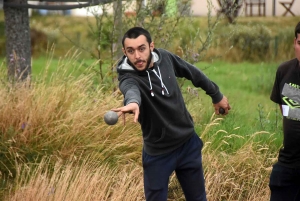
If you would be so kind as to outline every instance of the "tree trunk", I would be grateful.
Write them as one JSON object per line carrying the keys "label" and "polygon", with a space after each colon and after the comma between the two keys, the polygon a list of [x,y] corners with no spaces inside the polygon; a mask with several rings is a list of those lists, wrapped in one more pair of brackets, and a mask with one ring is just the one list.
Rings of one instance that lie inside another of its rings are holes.
{"label": "tree trunk", "polygon": [[145,8],[144,1],[142,0],[136,0],[136,12],[137,16],[136,25],[134,26],[138,26],[143,27],[144,19],[147,15],[147,13],[145,13],[145,9],[144,6]]}
{"label": "tree trunk", "polygon": [[[6,56],[9,80],[13,82],[18,81],[23,81],[27,78],[30,78],[31,70],[31,49],[30,36],[29,17],[27,8],[22,8],[4,7],[5,26],[6,44]],[[10,0],[11,3],[27,4],[27,0]]]}
{"label": "tree trunk", "polygon": [[122,47],[122,28],[123,30],[122,21],[123,10],[122,5],[122,0],[117,0],[112,4],[114,5],[113,10],[114,8],[114,19],[113,38],[113,43],[112,48],[113,58],[112,56],[113,62],[111,66],[111,71],[113,72],[112,81],[114,84],[113,91],[114,93],[117,89],[118,84],[117,83],[116,68],[114,68],[113,64],[119,59],[120,59],[123,54]]}
{"label": "tree trunk", "polygon": [[120,58],[123,54],[122,49],[122,27],[123,29],[122,22],[122,13],[123,15],[122,1],[120,0],[118,0],[114,2],[114,19],[115,17],[114,24],[114,31],[113,35],[114,43],[113,47],[114,57],[115,60],[120,59]]}

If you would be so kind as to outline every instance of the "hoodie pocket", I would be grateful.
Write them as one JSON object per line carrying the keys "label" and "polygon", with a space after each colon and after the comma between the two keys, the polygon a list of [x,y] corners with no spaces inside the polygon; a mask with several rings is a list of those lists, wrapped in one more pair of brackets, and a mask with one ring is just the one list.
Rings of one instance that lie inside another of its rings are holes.
{"label": "hoodie pocket", "polygon": [[161,137],[154,142],[160,142],[170,140],[176,140],[184,138],[184,136],[189,135],[194,129],[194,127],[192,119],[188,112],[185,112],[183,116],[176,121],[170,122],[164,127],[161,130]]}

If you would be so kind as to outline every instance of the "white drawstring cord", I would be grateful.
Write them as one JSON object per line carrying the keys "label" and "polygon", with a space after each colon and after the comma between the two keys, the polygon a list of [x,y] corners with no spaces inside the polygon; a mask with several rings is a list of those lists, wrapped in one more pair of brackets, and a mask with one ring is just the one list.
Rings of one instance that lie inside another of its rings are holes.
{"label": "white drawstring cord", "polygon": [[168,95],[169,93],[167,89],[162,80],[162,79],[159,66],[157,66],[158,68],[158,74],[153,68],[153,71],[158,78],[160,79],[161,83],[162,91],[162,95],[164,95],[164,91],[165,89]]}
{"label": "white drawstring cord", "polygon": [[150,89],[151,96],[154,96],[154,94],[152,90],[152,85],[150,77],[148,70],[145,72],[147,72],[149,81]]}
{"label": "white drawstring cord", "polygon": [[[159,78],[160,82],[161,82],[162,94],[163,95],[164,95],[166,90],[167,94],[169,94],[168,90],[167,89],[162,80],[161,74],[160,71],[159,66],[157,66],[158,68],[158,74],[153,68],[152,72],[153,71],[155,75]],[[155,96],[154,95],[152,88],[152,84],[149,72],[147,69],[146,71],[148,75],[148,77],[150,88],[150,90],[151,96]]]}

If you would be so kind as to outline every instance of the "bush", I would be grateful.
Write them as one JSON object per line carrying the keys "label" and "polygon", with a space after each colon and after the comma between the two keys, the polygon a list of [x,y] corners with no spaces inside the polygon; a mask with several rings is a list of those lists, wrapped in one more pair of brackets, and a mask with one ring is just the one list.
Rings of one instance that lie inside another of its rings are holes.
{"label": "bush", "polygon": [[[229,42],[237,52],[239,52],[240,56],[242,60],[251,61],[263,61],[267,59],[266,54],[268,54],[270,49],[271,39],[272,41],[271,32],[267,27],[257,24],[258,25],[251,26],[237,25],[235,28],[235,33],[234,31],[232,37]],[[230,25],[229,27],[233,28]]]}
{"label": "bush", "polygon": [[295,55],[294,54],[293,42],[294,32],[294,28],[292,27],[289,27],[285,28],[280,28],[276,33],[276,35],[274,39],[274,57],[281,58],[283,59],[281,60],[287,60],[290,58],[294,58]]}
{"label": "bush", "polygon": [[46,53],[48,41],[48,37],[46,33],[40,30],[33,28],[31,28],[30,31],[31,48],[31,52],[32,56],[36,56],[40,54]]}

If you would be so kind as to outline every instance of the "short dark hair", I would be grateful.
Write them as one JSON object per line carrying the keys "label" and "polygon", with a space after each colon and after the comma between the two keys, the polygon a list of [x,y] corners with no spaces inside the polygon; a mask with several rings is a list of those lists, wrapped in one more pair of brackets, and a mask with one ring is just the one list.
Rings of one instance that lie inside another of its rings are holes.
{"label": "short dark hair", "polygon": [[300,34],[300,23],[299,21],[295,28],[295,38],[297,38],[297,34]]}
{"label": "short dark hair", "polygon": [[146,38],[148,43],[150,44],[152,41],[150,33],[148,31],[141,27],[134,27],[130,29],[124,34],[122,41],[123,48],[124,46],[124,42],[126,38],[134,39],[140,36],[140,35],[144,35]]}

